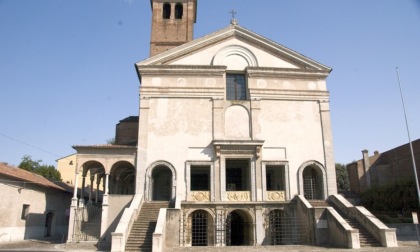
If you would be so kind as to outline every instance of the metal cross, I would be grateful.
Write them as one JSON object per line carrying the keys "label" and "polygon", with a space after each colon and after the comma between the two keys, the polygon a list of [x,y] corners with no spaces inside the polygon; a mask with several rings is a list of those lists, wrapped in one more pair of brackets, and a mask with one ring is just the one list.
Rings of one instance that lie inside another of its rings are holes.
{"label": "metal cross", "polygon": [[232,19],[235,19],[235,14],[236,14],[238,13],[234,10],[230,10],[232,11],[228,12],[232,14]]}

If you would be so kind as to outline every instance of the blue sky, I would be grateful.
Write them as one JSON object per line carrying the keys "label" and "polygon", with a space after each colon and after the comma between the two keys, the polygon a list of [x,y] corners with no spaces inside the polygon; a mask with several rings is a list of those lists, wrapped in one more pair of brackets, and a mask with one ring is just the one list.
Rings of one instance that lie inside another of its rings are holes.
{"label": "blue sky", "polygon": [[[115,123],[129,115],[138,115],[138,93],[139,83],[133,64],[148,57],[151,21],[150,4],[148,0],[78,0],[71,1],[51,0],[36,1],[22,0],[0,0],[0,161],[18,165],[24,154],[48,164],[56,165],[55,159],[75,153],[71,145],[103,144],[115,135]],[[420,137],[420,0],[371,0],[367,1],[335,0],[266,0],[262,1],[240,0],[198,0],[198,14],[194,37],[197,38],[228,26],[231,17],[229,11],[234,8],[240,25],[334,69],[327,80],[331,98],[331,112],[336,162],[348,163],[361,158],[361,150],[368,149],[372,154],[375,149],[382,152],[408,142],[395,67],[399,69],[412,141]]]}

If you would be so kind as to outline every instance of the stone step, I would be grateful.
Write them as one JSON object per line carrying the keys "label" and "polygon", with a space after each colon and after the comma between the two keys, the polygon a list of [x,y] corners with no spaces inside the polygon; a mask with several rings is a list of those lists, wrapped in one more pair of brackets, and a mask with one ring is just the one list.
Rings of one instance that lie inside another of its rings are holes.
{"label": "stone step", "polygon": [[325,200],[308,200],[309,203],[314,207],[330,207],[331,205]]}
{"label": "stone step", "polygon": [[156,224],[160,209],[161,208],[167,208],[170,202],[147,202],[143,204],[139,214],[130,231],[130,234],[126,244],[125,251],[152,251],[152,243],[153,233],[156,227]]}

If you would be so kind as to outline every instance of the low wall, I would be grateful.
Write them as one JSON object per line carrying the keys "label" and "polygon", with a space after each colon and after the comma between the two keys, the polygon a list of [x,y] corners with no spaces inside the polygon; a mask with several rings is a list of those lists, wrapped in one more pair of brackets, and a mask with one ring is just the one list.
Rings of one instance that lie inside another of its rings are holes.
{"label": "low wall", "polygon": [[[388,226],[390,228],[395,228],[396,230],[396,235],[399,236],[417,236],[416,225],[417,224],[409,223],[389,223],[384,225]],[[420,232],[420,224],[418,227]]]}
{"label": "low wall", "polygon": [[129,208],[125,208],[123,213],[117,226],[115,232],[111,233],[112,237],[111,250],[113,252],[120,252],[125,251],[125,244],[132,226],[137,217],[142,205],[143,201],[143,194],[136,194],[133,199],[131,203]]}

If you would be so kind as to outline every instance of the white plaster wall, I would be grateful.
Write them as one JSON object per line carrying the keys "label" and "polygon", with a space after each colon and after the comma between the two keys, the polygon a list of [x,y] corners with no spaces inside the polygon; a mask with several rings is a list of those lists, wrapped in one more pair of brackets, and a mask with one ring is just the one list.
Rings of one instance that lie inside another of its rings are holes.
{"label": "white plaster wall", "polygon": [[323,80],[309,80],[299,79],[293,80],[289,79],[269,78],[250,78],[247,83],[249,88],[254,89],[259,89],[282,90],[294,90],[317,91],[326,91],[326,82]]}
{"label": "white plaster wall", "polygon": [[[152,99],[149,103],[150,106],[149,113],[147,157],[147,167],[156,161],[163,160],[169,162],[174,166],[177,172],[177,197],[185,199],[185,163],[192,156],[193,160],[208,161],[212,158],[208,153],[209,144],[212,140],[212,102],[208,99]],[[194,154],[191,156],[191,147],[194,147]]]}
{"label": "white plaster wall", "polygon": [[[7,185],[0,182],[0,193],[2,201],[0,205],[0,242],[9,241],[15,241],[19,240],[43,237],[45,233],[45,220],[47,212],[51,211],[55,213],[55,217],[53,220],[53,235],[64,235],[67,231],[67,219],[64,212],[70,207],[71,194],[60,193],[55,190],[51,190],[45,189],[47,193],[31,189],[30,185],[18,191],[22,184],[14,185]],[[29,212],[29,216],[27,220],[21,220],[23,204],[30,204]]]}
{"label": "white plaster wall", "polygon": [[[297,176],[299,167],[305,162],[311,160],[315,160],[323,164],[324,162],[324,155],[322,141],[322,135],[320,119],[319,106],[316,101],[284,101],[280,100],[276,101],[265,100],[261,102],[261,112],[259,122],[261,127],[262,139],[265,140],[264,147],[279,148],[286,148],[286,159],[289,163],[289,170],[290,192],[292,196],[298,193]],[[263,155],[261,159],[265,160]]]}

